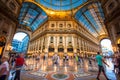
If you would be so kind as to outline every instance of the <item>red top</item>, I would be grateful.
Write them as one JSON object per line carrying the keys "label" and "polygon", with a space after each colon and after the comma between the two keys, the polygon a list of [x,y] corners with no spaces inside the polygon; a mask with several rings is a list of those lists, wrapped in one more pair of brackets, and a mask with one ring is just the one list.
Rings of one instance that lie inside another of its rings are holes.
{"label": "red top", "polygon": [[16,62],[16,66],[23,66],[24,62],[24,58],[19,57],[18,59],[17,57],[15,64]]}

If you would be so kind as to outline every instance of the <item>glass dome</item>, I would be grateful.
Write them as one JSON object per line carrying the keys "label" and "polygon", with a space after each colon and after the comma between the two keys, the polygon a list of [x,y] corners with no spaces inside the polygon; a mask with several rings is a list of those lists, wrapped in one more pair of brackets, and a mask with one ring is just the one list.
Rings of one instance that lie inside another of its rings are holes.
{"label": "glass dome", "polygon": [[35,0],[36,2],[42,5],[47,8],[54,10],[70,10],[75,8],[83,4],[89,0]]}

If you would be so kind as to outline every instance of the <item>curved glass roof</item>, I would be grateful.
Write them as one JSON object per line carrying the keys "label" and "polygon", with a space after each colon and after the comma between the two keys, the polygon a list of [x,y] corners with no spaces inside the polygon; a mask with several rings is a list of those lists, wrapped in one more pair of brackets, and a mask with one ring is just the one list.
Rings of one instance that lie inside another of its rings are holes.
{"label": "curved glass roof", "polygon": [[79,6],[83,4],[89,0],[35,0],[36,2],[48,8],[55,10],[70,10]]}
{"label": "curved glass roof", "polygon": [[75,15],[75,19],[76,19],[85,27],[95,36],[97,37],[98,36],[101,34],[104,34],[105,33],[103,29],[103,26],[105,26],[104,23],[104,16],[103,11],[101,7],[101,4],[97,2],[95,3],[93,3],[86,6],[77,11],[77,13]]}
{"label": "curved glass roof", "polygon": [[20,11],[19,18],[18,16],[19,24],[20,24],[30,27],[31,30],[33,31],[37,29],[40,25],[48,19],[48,17],[44,11],[39,7],[36,5],[32,3],[26,2],[25,1],[22,5],[22,7]]}

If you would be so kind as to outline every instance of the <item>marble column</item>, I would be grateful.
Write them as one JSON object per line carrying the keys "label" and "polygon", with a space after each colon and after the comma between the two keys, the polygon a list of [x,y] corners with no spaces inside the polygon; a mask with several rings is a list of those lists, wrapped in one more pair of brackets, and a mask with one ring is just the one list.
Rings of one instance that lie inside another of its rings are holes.
{"label": "marble column", "polygon": [[67,49],[66,44],[67,43],[66,40],[66,36],[63,36],[63,43],[64,49],[64,53],[67,53]]}
{"label": "marble column", "polygon": [[55,53],[58,53],[58,41],[59,37],[57,36],[55,36]]}

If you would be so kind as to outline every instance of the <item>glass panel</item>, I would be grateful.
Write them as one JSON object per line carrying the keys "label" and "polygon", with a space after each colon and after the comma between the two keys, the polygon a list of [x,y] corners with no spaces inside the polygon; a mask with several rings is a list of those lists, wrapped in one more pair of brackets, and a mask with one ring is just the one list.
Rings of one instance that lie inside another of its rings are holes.
{"label": "glass panel", "polygon": [[92,16],[89,10],[84,13],[88,20],[89,20],[90,24],[92,24],[98,31],[99,29],[98,25],[97,25],[95,20],[94,19],[93,14]]}
{"label": "glass panel", "polygon": [[[39,26],[40,25],[45,21],[47,20],[47,16],[45,12],[40,8],[36,5],[31,3],[26,2],[24,3],[23,4],[23,5],[24,7],[21,8],[20,14],[18,18],[19,22],[19,24],[25,25],[30,27],[32,30],[32,31],[36,30]],[[26,7],[24,5],[27,5],[32,7]]]}
{"label": "glass panel", "polygon": [[94,34],[92,35],[98,35],[98,32],[99,34],[104,32],[103,28],[102,28],[104,25],[103,21],[104,23],[104,16],[101,6],[101,4],[97,2],[92,4],[86,6],[86,7],[81,8],[75,15],[75,18],[84,26],[91,32]]}
{"label": "glass panel", "polygon": [[48,8],[50,8],[56,10],[69,10],[77,7],[83,4],[89,0],[35,0],[36,2]]}

